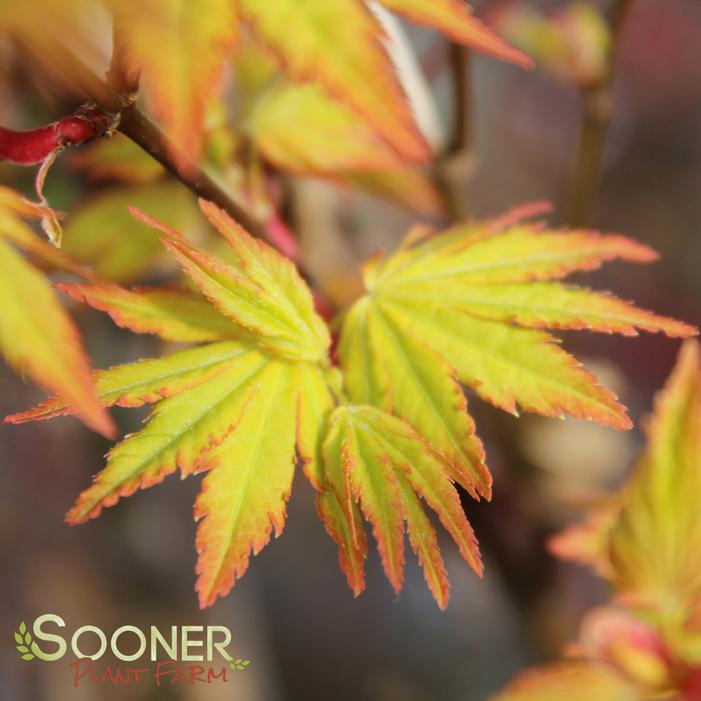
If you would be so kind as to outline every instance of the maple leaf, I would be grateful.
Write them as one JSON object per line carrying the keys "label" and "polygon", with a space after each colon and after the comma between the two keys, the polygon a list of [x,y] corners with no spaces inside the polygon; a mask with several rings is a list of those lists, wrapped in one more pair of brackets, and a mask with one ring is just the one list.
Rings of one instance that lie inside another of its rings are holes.
{"label": "maple leaf", "polygon": [[470,6],[461,0],[378,0],[381,4],[417,23],[433,27],[455,41],[498,58],[515,63],[525,68],[532,68],[533,62],[527,55],[511,46],[473,16]]}
{"label": "maple leaf", "polygon": [[689,701],[698,697],[698,625],[701,600],[699,495],[701,486],[701,348],[696,340],[684,343],[674,370],[655,402],[655,411],[647,423],[647,445],[625,487],[591,512],[585,523],[568,529],[553,540],[550,547],[558,556],[588,564],[614,585],[617,605],[591,610],[584,619],[575,651],[588,659],[535,669],[523,674],[490,701],[514,701],[557,698],[557,694],[571,688],[583,694],[582,698],[639,699],[664,695]]}
{"label": "maple leaf", "polygon": [[[321,0],[308,0],[303,4],[287,0],[262,3],[251,0],[239,0],[239,16],[251,29],[253,34],[276,56],[291,79],[298,82],[317,81],[332,95],[342,100],[360,114],[368,125],[409,162],[422,162],[429,154],[429,150],[415,123],[404,95],[382,43],[384,32],[367,4],[358,0],[342,0],[332,3]],[[531,66],[530,60],[519,51],[508,46],[472,16],[465,5],[454,0],[403,0],[382,3],[417,22],[435,27],[451,36],[455,40],[524,66]]]}
{"label": "maple leaf", "polygon": [[5,301],[0,319],[0,348],[7,361],[20,373],[25,372],[39,385],[49,392],[55,392],[73,407],[87,425],[109,437],[114,434],[114,426],[98,402],[90,377],[89,363],[81,347],[77,329],[56,298],[47,279],[14,249],[13,244],[49,263],[72,272],[81,272],[80,268],[64,254],[36,236],[21,218],[40,219],[43,215],[42,207],[32,204],[11,189],[2,187],[0,191],[0,293]]}
{"label": "maple leaf", "polygon": [[553,548],[558,555],[590,564],[611,581],[621,599],[631,605],[644,607],[675,620],[688,617],[701,604],[701,539],[698,496],[701,492],[701,352],[697,342],[689,341],[683,346],[676,366],[665,387],[656,399],[654,413],[647,423],[647,446],[626,488],[612,499],[606,509],[594,511],[584,525],[573,527],[554,539]]}
{"label": "maple leaf", "polygon": [[[126,290],[109,283],[60,285],[62,291],[109,314],[117,324],[139,333],[151,333],[170,341],[207,343],[169,356],[96,371],[95,383],[102,406],[156,404],[145,427],[109,451],[107,464],[67,514],[68,523],[83,523],[137,490],[157,483],[177,470],[184,476],[208,470],[196,501],[199,601],[205,607],[227,592],[247,568],[251,552],[256,553],[282,531],[296,460],[303,462],[305,473],[318,493],[318,511],[330,535],[338,543],[340,565],[356,595],[364,588],[364,561],[368,551],[360,513],[371,521],[391,584],[398,592],[403,580],[404,523],[436,600],[443,607],[447,603],[449,585],[434,529],[423,510],[422,501],[434,510],[470,565],[481,575],[482,567],[474,534],[465,517],[447,465],[407,423],[370,406],[344,406],[340,372],[329,364],[329,331],[314,310],[311,294],[290,261],[251,237],[214,206],[203,201],[202,210],[232,247],[231,266],[214,258],[171,229],[135,211],[137,218],[157,228],[199,292],[168,288]],[[60,398],[51,398],[34,409],[8,418],[15,423],[73,413],[75,409]]]}
{"label": "maple leaf", "polygon": [[382,31],[379,24],[364,3],[357,0],[339,0],[331,4],[325,0],[309,0],[304,3],[287,0],[263,3],[252,0],[239,0],[238,9],[241,19],[248,24],[256,37],[277,56],[292,79],[298,81],[319,80],[331,94],[345,101],[360,114],[367,123],[410,161],[424,161],[431,153],[417,128],[405,97],[381,41]]}
{"label": "maple leaf", "polygon": [[[366,266],[367,295],[349,311],[339,340],[344,376],[330,364],[330,332],[315,310],[311,293],[290,261],[250,236],[211,203],[201,202],[203,212],[229,245],[228,263],[214,257],[172,229],[135,210],[136,218],[160,231],[163,243],[181,265],[197,292],[169,288],[125,290],[107,282],[60,286],[68,294],[106,312],[122,327],[176,341],[207,344],[160,358],[98,371],[94,380],[103,406],[157,403],[145,427],[109,452],[107,465],[67,514],[69,523],[84,522],[139,488],[150,486],[179,469],[183,476],[208,470],[196,503],[199,601],[205,607],[227,592],[248,567],[250,558],[282,531],[296,460],[303,462],[305,474],[317,491],[317,509],[331,538],[338,544],[340,565],[355,595],[363,591],[367,541],[362,521],[369,520],[389,582],[398,592],[403,582],[405,528],[439,606],[446,605],[450,588],[434,530],[423,508],[430,506],[476,573],[483,571],[475,537],[463,513],[454,483],[460,483],[476,495],[489,496],[490,479],[459,382],[468,374],[455,358],[471,351],[471,369],[483,395],[513,410],[517,404],[548,414],[567,410],[586,416],[604,406],[601,419],[625,426],[623,409],[562,351],[542,351],[551,347],[545,333],[513,324],[634,332],[634,326],[681,335],[693,333],[690,327],[588,292],[544,282],[578,268],[588,268],[616,256],[649,261],[651,250],[617,236],[601,237],[588,232],[553,233],[514,223],[515,217],[458,227],[438,236],[418,227],[395,255]],[[442,313],[453,329],[470,322],[481,343],[469,346],[459,337],[439,337],[432,326]],[[54,397],[33,410],[8,418],[18,422],[71,413],[74,408]],[[406,323],[396,325],[389,314],[404,304],[411,306]],[[495,288],[491,307],[481,293],[483,287]],[[419,323],[429,324],[419,343],[413,334]],[[522,344],[512,356],[505,347],[515,339]],[[580,403],[567,404],[568,392]]]}
{"label": "maple leaf", "polygon": [[366,263],[364,275],[367,294],[355,303],[344,320],[338,349],[351,401],[378,406],[410,422],[451,465],[451,476],[476,497],[491,498],[491,477],[484,463],[484,452],[467,409],[464,386],[470,387],[478,396],[515,415],[519,408],[549,416],[571,415],[584,419],[594,419],[621,429],[631,427],[623,406],[542,329],[581,329],[634,335],[637,328],[680,336],[694,335],[695,330],[688,325],[652,314],[613,297],[553,282],[574,270],[589,270],[614,257],[643,263],[655,259],[653,250],[620,236],[583,231],[544,231],[540,225],[515,224],[508,218],[501,222],[484,222],[458,226],[438,235],[420,226],[411,231],[396,254],[386,257],[377,256]]}
{"label": "maple leaf", "polygon": [[[701,527],[699,496],[701,492],[701,352],[697,342],[689,342],[682,348],[677,365],[666,386],[655,402],[655,412],[647,427],[648,445],[625,497],[625,505],[612,527],[609,538],[613,585],[626,599],[665,609],[667,604],[673,608],[698,606],[701,592]],[[649,552],[655,552],[655,558],[649,559]]]}
{"label": "maple leaf", "polygon": [[227,59],[234,48],[237,38],[237,25],[231,0],[202,0],[192,3],[181,0],[156,0],[146,3],[133,0],[109,0],[115,13],[117,43],[115,47],[127,81],[135,85],[142,84],[150,109],[163,125],[178,149],[173,155],[182,166],[199,155],[200,141],[204,126],[205,105],[209,99],[219,94]]}
{"label": "maple leaf", "polygon": [[96,274],[113,282],[126,283],[136,280],[158,267],[173,266],[172,258],[164,251],[157,232],[147,230],[129,214],[127,207],[132,206],[144,211],[170,225],[189,230],[195,229],[200,217],[195,198],[178,182],[155,182],[147,185],[111,188],[75,208],[71,213],[64,227],[62,248],[77,260],[91,265]]}
{"label": "maple leaf", "polygon": [[243,40],[237,56],[236,67],[240,97],[244,104],[239,131],[254,143],[256,152],[277,168],[288,172],[325,178],[337,184],[343,182],[397,202],[423,214],[434,215],[443,211],[441,198],[427,176],[407,166],[392,148],[348,106],[332,97],[320,86],[313,83],[298,85],[280,78],[275,67],[263,50],[251,41]]}
{"label": "maple leaf", "polygon": [[[247,568],[250,552],[257,553],[268,541],[272,531],[281,532],[297,454],[312,464],[324,419],[332,405],[328,330],[314,310],[312,296],[291,262],[250,236],[211,204],[202,202],[203,211],[232,247],[231,266],[215,259],[166,226],[136,212],[139,219],[155,227],[202,295],[179,289],[125,290],[111,284],[61,285],[63,291],[109,313],[118,324],[140,333],[153,333],[167,340],[209,343],[161,358],[100,370],[94,377],[101,405],[137,406],[157,403],[144,428],[115,447],[109,454],[106,466],[68,512],[68,523],[83,523],[137,490],[157,483],[177,469],[185,476],[210,469],[196,503],[199,598],[204,607],[229,590]],[[74,409],[59,398],[53,398],[33,410],[8,418],[15,422],[73,413]],[[325,409],[311,415],[304,408],[312,402]]]}

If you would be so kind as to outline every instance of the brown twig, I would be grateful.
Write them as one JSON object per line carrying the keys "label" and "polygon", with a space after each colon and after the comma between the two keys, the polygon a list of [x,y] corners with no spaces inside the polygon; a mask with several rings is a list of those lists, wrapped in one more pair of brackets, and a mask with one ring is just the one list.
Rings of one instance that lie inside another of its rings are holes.
{"label": "brown twig", "polygon": [[469,48],[455,43],[450,43],[449,48],[450,73],[452,85],[454,120],[452,137],[444,151],[436,161],[434,178],[438,188],[443,194],[451,221],[462,221],[468,217],[468,209],[465,193],[466,186],[474,170],[474,156],[472,150],[471,81],[471,54]]}
{"label": "brown twig", "polygon": [[610,20],[611,43],[606,63],[601,78],[595,85],[586,87],[582,89],[583,115],[566,216],[567,223],[571,226],[581,226],[587,224],[593,208],[600,183],[602,163],[607,136],[613,112],[613,91],[615,76],[615,67],[624,26],[634,0],[615,0]]}

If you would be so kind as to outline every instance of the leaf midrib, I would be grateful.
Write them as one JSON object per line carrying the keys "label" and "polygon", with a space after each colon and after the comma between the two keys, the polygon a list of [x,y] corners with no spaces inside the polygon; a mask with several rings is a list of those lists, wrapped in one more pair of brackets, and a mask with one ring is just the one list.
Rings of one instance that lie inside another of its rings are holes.
{"label": "leaf midrib", "polygon": [[270,401],[260,428],[257,434],[256,446],[248,467],[243,485],[234,511],[231,517],[230,525],[227,530],[226,548],[222,549],[214,575],[211,580],[212,586],[208,594],[210,595],[217,585],[231,547],[232,538],[238,524],[244,503],[246,500],[257,462],[266,433],[266,428],[276,403],[278,392],[283,375],[283,369],[279,368],[274,391],[269,393]]}
{"label": "leaf midrib", "polygon": [[[183,425],[177,433],[169,433],[170,439],[159,447],[155,452],[150,453],[148,457],[142,460],[122,479],[114,483],[97,499],[90,500],[93,505],[88,511],[92,510],[96,504],[101,503],[105,497],[112,493],[126,482],[131,481],[138,473],[148,471],[148,466],[156,462],[169,449],[182,438],[184,434],[191,430],[204,416],[213,411],[229,400],[234,392],[243,389],[248,382],[258,373],[265,364],[265,360],[261,359],[260,363],[233,388],[214,404],[207,405],[202,412],[191,418]],[[132,457],[134,453],[126,453],[120,456],[122,459]],[[177,460],[174,467],[168,474],[172,473],[178,467]],[[121,442],[120,446],[129,444]],[[143,430],[148,432],[148,426]],[[141,435],[136,433],[135,438]],[[109,462],[105,469],[109,467]],[[159,434],[150,434],[154,436]]]}

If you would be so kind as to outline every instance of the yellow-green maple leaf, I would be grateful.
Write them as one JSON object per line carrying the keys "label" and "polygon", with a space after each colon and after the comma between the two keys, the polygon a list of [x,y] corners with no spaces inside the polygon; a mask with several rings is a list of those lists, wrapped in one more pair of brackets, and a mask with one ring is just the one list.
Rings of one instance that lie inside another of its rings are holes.
{"label": "yellow-green maple leaf", "polygon": [[[128,291],[111,284],[61,285],[68,294],[110,314],[117,324],[141,333],[152,333],[171,341],[209,343],[160,358],[98,371],[94,376],[101,405],[135,406],[156,403],[145,427],[123,441],[109,452],[106,466],[68,512],[68,523],[81,523],[99,515],[103,509],[140,489],[157,483],[178,469],[185,476],[209,469],[196,504],[196,517],[201,520],[197,537],[200,604],[205,607],[227,591],[246,569],[251,551],[256,553],[267,543],[272,529],[281,532],[296,458],[307,463],[310,476],[319,470],[318,453],[323,427],[340,383],[329,366],[327,329],[314,310],[311,294],[288,260],[252,238],[210,204],[202,203],[203,210],[230,244],[232,266],[213,258],[169,228],[138,215],[164,234],[164,243],[177,254],[185,270],[206,296],[178,289],[139,289]],[[18,422],[72,413],[74,408],[58,398],[8,420]],[[338,528],[338,514],[322,515],[332,531]]]}
{"label": "yellow-green maple leaf", "polygon": [[41,208],[30,203],[9,188],[0,188],[0,295],[4,303],[0,317],[0,348],[7,361],[20,373],[26,372],[35,382],[48,391],[56,393],[77,412],[86,424],[105,435],[114,434],[113,424],[98,402],[90,377],[88,360],[81,346],[78,332],[71,320],[56,298],[49,282],[43,274],[29,264],[11,244],[16,245],[31,254],[72,272],[80,271],[80,267],[66,256],[35,235],[21,218],[42,218]]}
{"label": "yellow-green maple leaf", "polygon": [[656,399],[654,412],[647,424],[648,445],[639,460],[628,485],[605,508],[594,511],[585,525],[572,527],[554,540],[553,548],[558,555],[592,565],[611,582],[621,598],[632,605],[646,607],[669,622],[679,624],[698,611],[701,604],[701,482],[701,353],[698,342],[689,341],[682,348],[677,364],[666,385]]}
{"label": "yellow-green maple leaf", "polygon": [[[561,397],[540,396],[541,386],[551,389],[553,371],[566,391],[604,405],[618,421],[621,409],[587,376],[576,372],[563,351],[533,355],[534,344],[547,334],[511,324],[516,302],[521,325],[613,329],[631,334],[633,325],[687,335],[691,328],[615,302],[609,316],[598,297],[562,288],[562,296],[587,307],[585,312],[560,308],[539,286],[536,301],[501,298],[496,310],[481,311],[489,300],[454,297],[459,290],[481,285],[523,287],[534,277],[540,286],[572,269],[590,267],[616,255],[648,260],[652,252],[619,237],[598,237],[588,232],[555,233],[514,226],[509,216],[500,222],[512,228],[501,235],[496,223],[468,225],[437,236],[416,228],[396,255],[366,267],[367,296],[354,306],[344,324],[340,349],[346,377],[330,365],[330,333],[315,310],[310,291],[290,261],[251,237],[211,203],[201,202],[203,211],[231,247],[228,264],[215,258],[173,230],[135,211],[137,218],[162,232],[164,245],[174,254],[198,291],[170,289],[123,290],[109,283],[61,286],[69,294],[109,313],[117,323],[140,333],[153,333],[167,340],[208,343],[167,357],[99,371],[95,378],[101,404],[129,406],[157,403],[146,426],[110,451],[107,465],[70,511],[67,519],[75,524],[97,516],[102,509],[179,469],[183,476],[209,470],[196,504],[199,598],[204,607],[226,592],[247,569],[250,557],[282,530],[296,460],[300,460],[318,495],[318,511],[339,549],[340,564],[355,594],[362,592],[367,544],[361,517],[371,522],[388,578],[398,592],[403,578],[405,525],[435,599],[444,607],[448,597],[448,581],[434,530],[423,509],[423,502],[434,510],[470,565],[482,573],[477,543],[460,505],[454,482],[464,484],[474,495],[488,495],[490,480],[457,377],[481,376],[487,388],[477,388],[495,403],[521,405],[548,413],[567,405]],[[73,409],[60,399],[52,399],[33,410],[9,418],[16,422],[70,413]],[[471,346],[459,335],[465,318],[479,331]],[[445,313],[452,326],[451,337],[437,321]],[[526,342],[508,355],[515,334]],[[408,292],[418,284],[425,291],[420,300]],[[508,253],[499,249],[493,239],[509,241]],[[396,309],[408,318],[397,323]]]}
{"label": "yellow-green maple leaf", "polygon": [[[408,160],[415,161],[424,159],[429,151],[416,126],[382,43],[384,31],[371,12],[369,4],[358,0],[306,0],[302,3],[289,0],[273,0],[263,3],[252,0],[239,0],[239,13],[244,22],[250,25],[254,34],[278,57],[290,77],[298,81],[317,80],[333,95],[344,101],[359,113],[370,126]],[[529,58],[499,39],[471,15],[467,6],[454,0],[388,0],[383,4],[419,23],[435,27],[455,40],[504,59],[530,66]]]}
{"label": "yellow-green maple leaf", "polygon": [[506,221],[506,228],[497,221],[459,226],[437,235],[422,227],[412,230],[396,254],[371,259],[364,269],[367,294],[356,303],[345,318],[338,348],[351,400],[376,405],[410,422],[452,466],[451,476],[477,497],[491,497],[491,478],[484,464],[484,453],[467,410],[463,385],[472,388],[480,397],[513,414],[520,408],[550,416],[569,414],[627,429],[631,423],[616,398],[555,343],[555,339],[540,328],[583,329],[634,334],[636,328],[679,336],[691,336],[696,330],[684,324],[660,317],[611,297],[552,282],[572,271],[590,269],[616,257],[645,263],[656,256],[649,248],[619,236],[605,236],[586,231],[558,232]]}
{"label": "yellow-green maple leaf", "polygon": [[443,204],[440,196],[428,177],[419,170],[404,163],[395,150],[351,108],[333,97],[317,83],[296,84],[279,76],[277,69],[263,50],[250,39],[241,42],[235,65],[239,98],[243,104],[239,131],[253,143],[256,152],[276,168],[298,174],[325,178],[336,184],[345,183],[393,201],[423,214],[434,215],[441,212]]}
{"label": "yellow-green maple leaf", "polygon": [[560,557],[590,565],[611,582],[616,595],[616,605],[593,610],[584,618],[576,650],[588,658],[530,670],[520,675],[490,701],[525,701],[571,697],[611,699],[696,698],[699,652],[698,622],[701,609],[701,513],[699,501],[701,490],[701,350],[697,341],[686,341],[682,348],[675,368],[656,400],[654,413],[647,423],[647,445],[625,487],[591,512],[585,523],[570,528],[551,541],[551,549]]}
{"label": "yellow-green maple leaf", "polygon": [[429,150],[415,123],[408,104],[381,41],[382,29],[365,4],[356,0],[337,0],[332,3],[322,0],[306,0],[302,3],[291,0],[278,0],[262,3],[255,0],[238,0],[239,15],[251,27],[253,32],[275,55],[279,56],[286,70],[293,79],[299,81],[318,80],[332,94],[351,105],[367,123],[409,160],[422,161],[428,157]]}
{"label": "yellow-green maple leaf", "polygon": [[630,599],[634,599],[662,610],[698,606],[701,593],[701,351],[697,342],[688,342],[682,349],[678,363],[665,388],[656,400],[654,414],[648,424],[648,445],[625,496],[626,504],[613,525],[609,537],[609,555],[615,589]]}
{"label": "yellow-green maple leaf", "polygon": [[[146,229],[128,213],[128,206],[135,207],[165,223],[183,230],[193,230],[201,219],[196,203],[196,198],[177,182],[156,182],[137,186],[116,187],[91,198],[71,212],[64,227],[62,248],[78,260],[92,266],[97,275],[122,284],[137,280],[158,266],[173,265],[172,259],[160,244],[158,232]],[[100,145],[109,144],[111,141],[99,141]]]}

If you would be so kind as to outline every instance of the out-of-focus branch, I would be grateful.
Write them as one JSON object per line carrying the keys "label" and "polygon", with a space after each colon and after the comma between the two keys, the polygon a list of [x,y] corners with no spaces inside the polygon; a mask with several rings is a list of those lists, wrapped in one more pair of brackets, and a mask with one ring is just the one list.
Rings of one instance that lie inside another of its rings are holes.
{"label": "out-of-focus branch", "polygon": [[452,140],[449,146],[449,152],[454,153],[469,152],[472,144],[471,91],[471,57],[469,48],[452,42],[449,47],[452,85],[454,98],[454,132]]}
{"label": "out-of-focus branch", "polygon": [[471,80],[471,57],[470,48],[452,42],[449,46],[449,58],[453,100],[453,110],[454,114],[453,135],[444,152],[437,160],[435,167],[435,181],[444,197],[451,221],[462,221],[468,217],[468,208],[465,196],[466,186],[474,170],[474,155],[472,149]]}
{"label": "out-of-focus branch", "polygon": [[595,85],[586,87],[582,92],[583,108],[583,115],[566,215],[567,223],[571,226],[581,226],[587,224],[590,217],[599,187],[602,163],[607,135],[613,112],[613,91],[615,76],[615,67],[624,26],[634,0],[614,0],[610,23],[611,41],[608,57],[601,78]]}

